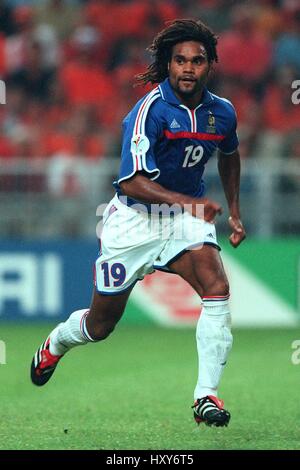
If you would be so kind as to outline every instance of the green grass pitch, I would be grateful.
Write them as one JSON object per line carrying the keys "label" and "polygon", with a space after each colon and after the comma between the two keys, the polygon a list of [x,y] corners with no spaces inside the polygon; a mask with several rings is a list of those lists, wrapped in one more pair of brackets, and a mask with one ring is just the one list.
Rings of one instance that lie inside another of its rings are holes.
{"label": "green grass pitch", "polygon": [[75,349],[65,356],[48,384],[40,388],[32,385],[29,379],[29,366],[33,354],[53,325],[0,325],[0,339],[6,342],[6,365],[0,365],[0,390],[1,410],[0,449],[137,449],[176,449],[180,450],[209,449],[300,449],[300,412],[299,401],[300,365],[292,365],[292,340],[299,339],[300,333],[296,330],[234,330],[234,345],[222,382],[220,393],[232,415],[229,428],[209,428],[204,425],[196,426],[193,421],[191,408],[197,369],[194,330],[164,329],[156,327],[135,327],[120,325],[111,337],[104,342]]}

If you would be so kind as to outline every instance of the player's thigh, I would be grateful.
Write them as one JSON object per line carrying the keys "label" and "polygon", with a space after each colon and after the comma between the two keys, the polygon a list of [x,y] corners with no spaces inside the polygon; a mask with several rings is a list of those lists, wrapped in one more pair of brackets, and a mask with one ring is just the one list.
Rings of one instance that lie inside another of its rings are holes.
{"label": "player's thigh", "polygon": [[165,241],[160,239],[160,224],[152,224],[149,218],[148,213],[136,210],[126,206],[115,197],[106,210],[105,215],[106,216],[101,235],[101,245],[99,255],[95,263],[95,284],[98,294],[105,296],[118,296],[130,289],[137,281],[142,279],[147,274],[154,271],[153,264],[160,252]]}
{"label": "player's thigh", "polygon": [[219,251],[218,249],[211,245],[204,245],[199,249],[186,251],[182,256],[169,266],[171,270],[178,274],[190,284],[197,292],[201,296],[209,293],[217,295],[225,295],[229,292],[229,287],[227,278]]}

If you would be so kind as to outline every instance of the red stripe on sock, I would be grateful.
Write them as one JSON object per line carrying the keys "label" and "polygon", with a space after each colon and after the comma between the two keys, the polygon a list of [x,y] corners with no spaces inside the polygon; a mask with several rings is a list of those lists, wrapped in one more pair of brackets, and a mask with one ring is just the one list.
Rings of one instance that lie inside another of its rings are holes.
{"label": "red stripe on sock", "polygon": [[215,302],[216,304],[220,302],[229,300],[230,296],[230,295],[226,296],[208,296],[202,297],[202,301],[205,302]]}
{"label": "red stripe on sock", "polygon": [[87,310],[82,316],[80,322],[80,330],[83,335],[86,336],[85,334],[82,325],[83,327],[83,322],[88,314],[89,312],[89,310]]}

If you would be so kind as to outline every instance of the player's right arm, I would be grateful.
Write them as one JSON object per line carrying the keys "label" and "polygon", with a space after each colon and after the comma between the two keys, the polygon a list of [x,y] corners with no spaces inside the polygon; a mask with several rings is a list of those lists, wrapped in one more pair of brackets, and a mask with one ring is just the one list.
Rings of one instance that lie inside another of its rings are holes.
{"label": "player's right arm", "polygon": [[222,209],[219,204],[206,198],[195,198],[179,193],[167,190],[161,185],[138,173],[136,173],[133,177],[120,183],[123,194],[127,196],[135,199],[141,202],[153,204],[167,204],[171,206],[176,203],[181,207],[189,211],[194,216],[202,212],[197,209],[197,205],[204,204],[204,219],[209,222],[213,222],[216,216],[217,215],[222,213]]}

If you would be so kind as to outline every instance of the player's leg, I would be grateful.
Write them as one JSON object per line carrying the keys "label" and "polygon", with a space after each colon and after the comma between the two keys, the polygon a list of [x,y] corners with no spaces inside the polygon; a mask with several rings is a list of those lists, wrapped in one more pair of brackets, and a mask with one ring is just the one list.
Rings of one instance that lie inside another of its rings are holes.
{"label": "player's leg", "polygon": [[[60,324],[52,331],[47,339],[37,351],[32,362],[31,373],[32,381],[37,385],[43,385],[48,381],[62,356],[73,347],[91,342],[102,340],[108,336],[122,316],[126,303],[134,284],[146,274],[152,270],[152,259],[155,259],[160,249],[158,233],[154,236],[149,230],[148,213],[142,214],[126,206],[115,196],[104,212],[99,255],[95,264],[95,290],[90,308],[83,309],[73,312],[66,322]],[[155,230],[159,230],[159,225]]]}
{"label": "player's leg", "polygon": [[87,344],[89,342],[94,342],[103,340],[112,332],[116,324],[120,319],[124,311],[129,296],[132,289],[129,289],[124,292],[117,295],[100,295],[95,288],[90,308],[83,309],[73,312],[65,322],[59,324],[50,334],[46,340],[37,351],[32,361],[31,370],[31,378],[33,383],[40,386],[45,384],[51,377],[59,361],[65,353],[76,346]]}
{"label": "player's leg", "polygon": [[64,323],[59,324],[51,336],[52,342],[50,346],[50,351],[54,354],[63,354],[75,346],[89,342],[100,341],[106,338],[113,330],[116,324],[120,319],[123,313],[129,296],[132,289],[129,289],[124,292],[117,295],[103,295],[94,290],[90,308],[76,311],[72,313],[68,320]]}
{"label": "player's leg", "polygon": [[197,422],[204,421],[208,424],[227,425],[230,417],[229,413],[223,410],[223,402],[217,398],[218,388],[232,343],[230,311],[228,303],[229,293],[229,285],[218,250],[210,245],[204,245],[201,249],[188,251],[172,264],[169,267],[178,274],[190,284],[203,299],[203,308],[198,321],[196,333],[198,356],[199,361],[198,378],[194,393],[195,403],[195,418]]}

